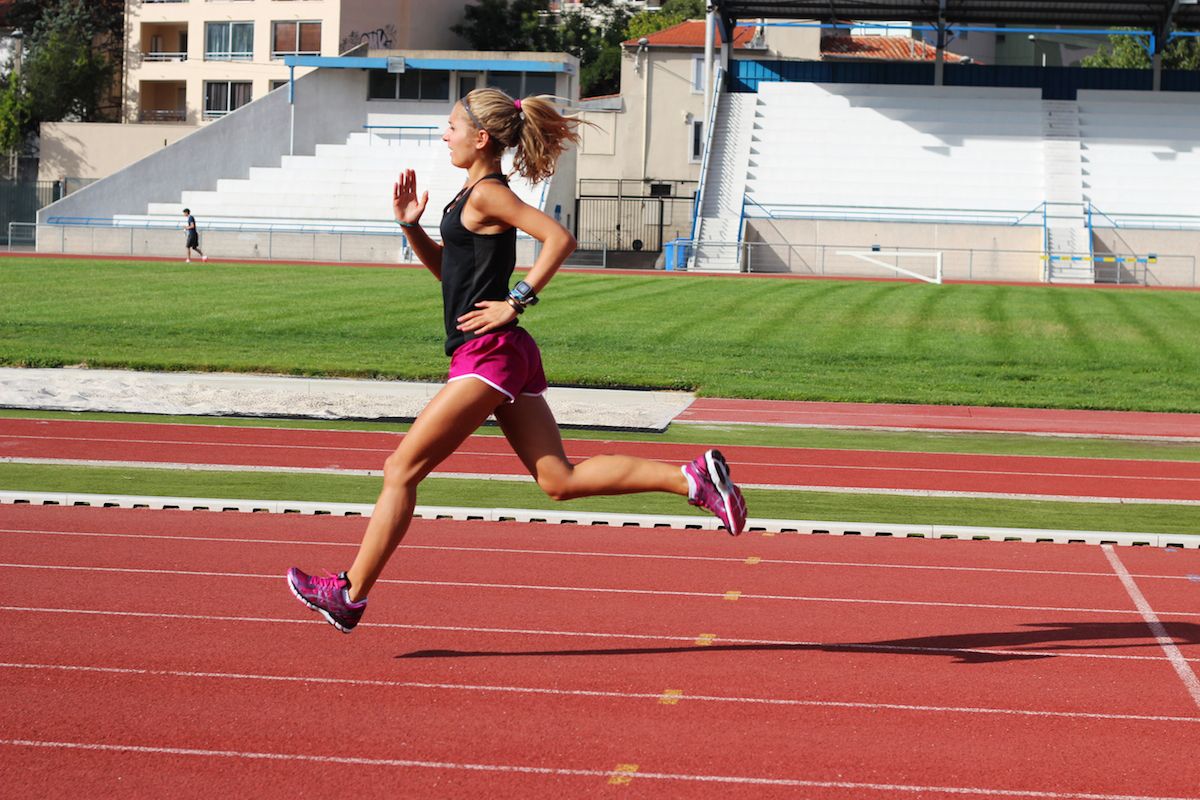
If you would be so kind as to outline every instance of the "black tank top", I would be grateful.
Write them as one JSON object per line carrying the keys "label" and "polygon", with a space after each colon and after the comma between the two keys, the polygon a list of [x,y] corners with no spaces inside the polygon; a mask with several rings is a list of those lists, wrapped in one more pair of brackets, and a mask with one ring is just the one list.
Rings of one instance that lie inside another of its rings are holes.
{"label": "black tank top", "polygon": [[[450,356],[462,344],[479,335],[457,330],[458,317],[475,309],[475,304],[483,300],[502,301],[507,297],[515,265],[516,229],[512,228],[498,234],[480,234],[469,231],[462,223],[461,215],[472,190],[480,181],[492,179],[500,180],[507,186],[508,182],[504,174],[488,174],[464,189],[446,206],[440,226],[443,247],[441,269],[441,276],[446,337],[445,352]],[[516,327],[515,320],[504,329]]]}

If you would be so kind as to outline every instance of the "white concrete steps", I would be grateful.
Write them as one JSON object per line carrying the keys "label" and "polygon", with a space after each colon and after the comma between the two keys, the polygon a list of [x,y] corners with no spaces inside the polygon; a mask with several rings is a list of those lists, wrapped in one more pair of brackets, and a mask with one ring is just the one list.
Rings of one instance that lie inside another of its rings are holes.
{"label": "white concrete steps", "polygon": [[704,195],[700,211],[700,223],[693,250],[693,259],[689,268],[696,271],[735,272],[741,270],[739,241],[746,175],[757,95],[740,93],[725,93],[719,99],[705,178]]}
{"label": "white concrete steps", "polygon": [[1048,277],[1051,282],[1087,284],[1095,281],[1094,266],[1091,260],[1091,247],[1086,226],[1086,208],[1083,192],[1083,175],[1078,104],[1074,101],[1058,100],[1042,100],[1042,138],[1045,201],[1047,205],[1047,254],[1049,261]]}

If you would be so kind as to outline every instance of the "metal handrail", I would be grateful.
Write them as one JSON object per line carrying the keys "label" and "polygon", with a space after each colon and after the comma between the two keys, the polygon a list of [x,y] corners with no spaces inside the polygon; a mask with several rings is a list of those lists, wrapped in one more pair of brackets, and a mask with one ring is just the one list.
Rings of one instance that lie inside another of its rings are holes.
{"label": "metal handrail", "polygon": [[[374,222],[341,225],[302,223],[232,222],[220,220],[213,220],[205,223],[201,229],[205,231],[284,233],[316,233],[402,236],[402,230],[393,224]],[[183,222],[149,219],[137,221],[97,217],[75,217],[53,216],[47,218],[44,224],[65,227],[72,227],[159,230],[182,230]]]}
{"label": "metal handrail", "polygon": [[724,68],[718,65],[714,79],[714,87],[705,134],[705,142],[700,169],[696,198],[693,213],[690,240],[694,242],[698,232],[697,227],[700,210],[703,204],[707,181],[708,163],[714,137],[716,113],[718,105],[718,101],[722,91],[724,72]]}
{"label": "metal handrail", "polygon": [[793,219],[816,218],[907,221],[925,222],[930,221],[953,223],[1001,222],[1014,226],[1040,224],[1045,227],[1045,217],[1037,223],[1023,222],[1026,218],[1040,210],[1041,206],[1028,212],[1014,209],[972,209],[928,207],[878,206],[827,204],[772,204],[768,207],[747,194],[745,198],[746,204],[762,210],[764,216],[771,219]]}

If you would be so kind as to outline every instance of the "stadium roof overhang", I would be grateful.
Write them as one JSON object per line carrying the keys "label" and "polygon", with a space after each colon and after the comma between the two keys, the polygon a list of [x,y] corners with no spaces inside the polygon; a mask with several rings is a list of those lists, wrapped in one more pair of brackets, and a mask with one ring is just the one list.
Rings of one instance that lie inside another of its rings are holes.
{"label": "stadium roof overhang", "polygon": [[1196,0],[1143,0],[1139,2],[1119,2],[1115,0],[961,0],[713,0],[712,6],[726,24],[753,18],[780,19],[812,19],[824,22],[847,21],[907,21],[932,24],[1003,24],[1013,26],[1069,26],[1095,28],[1130,27],[1150,30],[1160,34],[1176,28],[1200,28],[1200,3]]}

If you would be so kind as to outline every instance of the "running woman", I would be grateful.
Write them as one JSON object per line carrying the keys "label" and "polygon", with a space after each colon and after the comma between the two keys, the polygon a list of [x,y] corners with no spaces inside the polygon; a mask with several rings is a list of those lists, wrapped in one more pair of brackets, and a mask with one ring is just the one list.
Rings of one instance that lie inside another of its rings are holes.
{"label": "running woman", "polygon": [[[435,243],[418,224],[428,202],[428,191],[418,194],[415,172],[404,170],[393,188],[393,213],[419,259],[442,284],[447,353],[451,358],[447,383],[427,405],[385,463],[383,487],[352,566],[337,575],[311,576],[292,566],[286,577],[295,596],[345,634],[357,625],[367,605],[367,597],[412,521],[419,483],[493,414],[513,449],[545,493],[554,500],[654,491],[673,492],[714,513],[733,536],[745,528],[746,504],[720,452],[711,449],[682,467],[625,455],[600,455],[573,464],[566,456],[559,429],[543,394],[547,389],[538,346],[517,320],[531,307],[577,243],[570,233],[552,218],[521,201],[509,187],[500,165],[505,150],[515,147],[514,170],[533,183],[549,179],[567,143],[578,143],[577,120],[560,114],[547,96],[515,100],[497,89],[476,89],[454,105],[444,136],[452,164],[467,171],[465,186],[444,210],[440,226],[442,244]],[[542,242],[540,253],[525,279],[508,289],[514,270],[517,228]]]}

